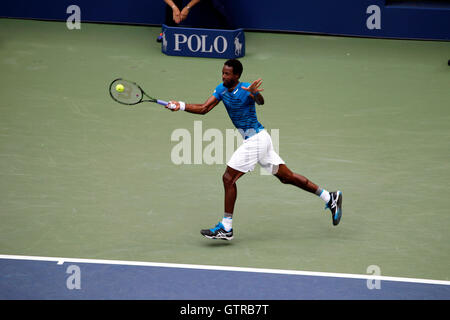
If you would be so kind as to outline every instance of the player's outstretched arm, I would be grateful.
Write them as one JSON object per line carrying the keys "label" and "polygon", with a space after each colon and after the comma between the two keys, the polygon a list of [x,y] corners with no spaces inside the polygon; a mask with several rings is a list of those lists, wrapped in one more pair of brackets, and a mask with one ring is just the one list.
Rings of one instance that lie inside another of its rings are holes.
{"label": "player's outstretched arm", "polygon": [[260,78],[256,80],[248,87],[241,86],[243,87],[241,88],[249,92],[250,92],[251,96],[259,106],[264,104],[264,97],[259,93],[265,89],[260,88],[260,87],[262,83],[262,79]]}
{"label": "player's outstretched arm", "polygon": [[181,101],[170,101],[166,108],[172,110],[170,111],[174,111],[183,110],[191,113],[200,114],[205,114],[207,113],[215,107],[220,101],[213,96],[209,97],[204,104],[187,104]]}

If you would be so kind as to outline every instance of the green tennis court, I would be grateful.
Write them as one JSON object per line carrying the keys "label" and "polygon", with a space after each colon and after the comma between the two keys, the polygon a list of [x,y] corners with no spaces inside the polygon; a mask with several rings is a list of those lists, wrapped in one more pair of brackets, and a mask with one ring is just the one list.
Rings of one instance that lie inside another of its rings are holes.
{"label": "green tennis court", "polygon": [[[219,129],[223,134],[233,127],[222,103],[204,117],[182,112],[173,113],[155,104],[126,107],[115,103],[109,96],[108,85],[115,78],[122,77],[136,81],[150,94],[165,100],[175,99],[203,103],[221,81],[222,60],[165,56],[155,39],[161,28],[155,27],[82,23],[82,30],[68,30],[64,22],[52,22],[0,19],[1,102],[0,107],[0,254],[163,262],[366,274],[369,265],[379,265],[382,275],[443,280],[450,280],[450,224],[448,198],[450,191],[450,67],[446,66],[450,55],[450,42],[370,39],[290,34],[246,32],[243,81],[263,78],[265,105],[258,108],[258,119],[269,130],[279,130],[279,154],[290,168],[329,190],[342,190],[344,194],[343,215],[340,225],[333,228],[329,213],[317,197],[290,186],[282,185],[275,177],[259,174],[259,168],[238,180],[238,193],[233,226],[236,235],[233,241],[212,241],[202,237],[199,231],[216,223],[223,216],[223,194],[222,177],[226,164],[175,164],[170,156],[177,142],[170,139],[176,129],[187,129],[195,140],[194,121],[201,121],[202,134],[209,129]],[[211,142],[202,141],[203,150]]]}

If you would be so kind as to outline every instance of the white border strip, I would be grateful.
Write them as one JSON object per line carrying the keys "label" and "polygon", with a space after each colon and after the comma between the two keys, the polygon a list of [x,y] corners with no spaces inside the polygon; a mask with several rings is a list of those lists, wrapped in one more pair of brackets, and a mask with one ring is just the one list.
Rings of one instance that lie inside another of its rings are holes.
{"label": "white border strip", "polygon": [[13,255],[0,255],[0,259],[22,260],[43,261],[55,261],[59,266],[67,262],[74,263],[104,264],[115,265],[144,266],[154,267],[177,268],[204,270],[229,271],[263,273],[278,274],[311,276],[328,277],[358,279],[365,279],[387,281],[391,281],[417,283],[441,285],[450,285],[450,281],[425,279],[394,277],[385,276],[365,275],[340,273],[318,272],[306,271],[288,270],[276,269],[254,268],[221,266],[205,265],[181,264],[169,263],[147,262],[114,260],[92,259],[52,257],[32,256]]}

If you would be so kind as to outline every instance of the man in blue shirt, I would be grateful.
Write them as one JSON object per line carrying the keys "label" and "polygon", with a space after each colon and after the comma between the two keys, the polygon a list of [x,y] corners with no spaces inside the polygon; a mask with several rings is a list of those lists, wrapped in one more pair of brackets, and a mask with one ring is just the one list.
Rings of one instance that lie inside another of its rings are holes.
{"label": "man in blue shirt", "polygon": [[223,219],[214,228],[201,230],[201,234],[208,238],[229,240],[233,239],[232,219],[237,193],[236,181],[247,172],[252,171],[257,163],[279,179],[282,183],[296,186],[304,190],[317,195],[326,203],[326,207],[332,212],[332,225],[337,225],[340,221],[342,214],[342,191],[329,192],[319,187],[302,175],[292,172],[274,150],[270,136],[258,120],[256,114],[255,104],[264,105],[264,99],[261,93],[262,78],[250,83],[239,81],[243,70],[241,62],[235,58],[225,61],[222,71],[222,83],[217,86],[212,95],[202,104],[188,104],[182,101],[171,101],[166,107],[173,111],[183,110],[194,114],[206,114],[222,101],[224,104],[232,122],[244,138],[243,143],[234,153],[228,162],[226,170],[223,176],[223,181],[225,192],[225,207]]}

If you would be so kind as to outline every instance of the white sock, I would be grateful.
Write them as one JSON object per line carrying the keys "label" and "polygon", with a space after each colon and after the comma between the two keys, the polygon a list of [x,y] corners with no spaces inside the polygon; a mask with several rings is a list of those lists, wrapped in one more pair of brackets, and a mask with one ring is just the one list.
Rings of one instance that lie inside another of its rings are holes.
{"label": "white sock", "polygon": [[232,219],[231,217],[227,217],[223,216],[225,217],[222,220],[222,224],[227,232],[231,230],[232,228]]}
{"label": "white sock", "polygon": [[326,203],[328,203],[329,202],[331,197],[329,192],[327,190],[323,189],[322,189],[319,195],[318,193],[318,196]]}

